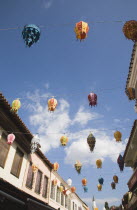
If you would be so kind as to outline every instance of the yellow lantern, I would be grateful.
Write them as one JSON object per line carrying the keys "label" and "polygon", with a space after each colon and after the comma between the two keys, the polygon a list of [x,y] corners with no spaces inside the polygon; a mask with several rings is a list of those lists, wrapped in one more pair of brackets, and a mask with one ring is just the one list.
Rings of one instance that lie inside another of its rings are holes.
{"label": "yellow lantern", "polygon": [[54,98],[52,98],[48,100],[48,110],[50,111],[54,111],[56,109],[57,105],[57,100]]}
{"label": "yellow lantern", "polygon": [[126,90],[126,92],[130,100],[134,100],[135,98],[135,89],[131,87],[128,87]]}
{"label": "yellow lantern", "polygon": [[120,142],[121,140],[122,135],[120,131],[116,131],[114,134],[114,136],[116,140],[116,142]]}
{"label": "yellow lantern", "polygon": [[101,159],[98,159],[96,162],[97,169],[98,168],[102,168],[102,163]]}
{"label": "yellow lantern", "polygon": [[32,171],[35,172],[39,169],[38,168],[36,165],[32,164]]}
{"label": "yellow lantern", "polygon": [[113,177],[114,182],[117,183],[118,183],[118,178],[115,174]]}
{"label": "yellow lantern", "polygon": [[87,36],[87,32],[88,34],[89,28],[88,23],[81,21],[77,23],[76,24],[76,25],[74,29],[76,36],[76,38],[80,40],[80,41],[86,38]]}
{"label": "yellow lantern", "polygon": [[59,189],[60,192],[63,192],[64,189],[63,186],[60,186]]}
{"label": "yellow lantern", "polygon": [[81,172],[82,165],[80,161],[76,161],[75,165],[74,165],[76,170],[78,173],[79,175]]}
{"label": "yellow lantern", "polygon": [[98,191],[101,191],[102,189],[102,185],[100,184],[97,185]]}
{"label": "yellow lantern", "polygon": [[53,170],[56,171],[58,170],[59,166],[60,165],[56,162],[51,166],[53,166]]}
{"label": "yellow lantern", "polygon": [[11,111],[15,112],[16,114],[21,106],[21,103],[19,99],[17,99],[12,102],[12,106]]}
{"label": "yellow lantern", "polygon": [[66,145],[68,141],[68,137],[64,136],[63,135],[60,139],[61,144],[62,146],[66,146]]}
{"label": "yellow lantern", "polygon": [[53,181],[52,179],[52,183],[55,187],[57,184],[57,180],[56,177]]}

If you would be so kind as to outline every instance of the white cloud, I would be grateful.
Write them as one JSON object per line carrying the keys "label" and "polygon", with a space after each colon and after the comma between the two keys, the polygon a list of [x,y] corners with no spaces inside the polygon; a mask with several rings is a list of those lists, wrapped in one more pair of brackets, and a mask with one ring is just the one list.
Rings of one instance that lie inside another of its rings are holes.
{"label": "white cloud", "polygon": [[48,91],[49,88],[49,83],[45,83],[44,86]]}
{"label": "white cloud", "polygon": [[116,123],[120,123],[122,121],[119,119],[114,119],[113,121]]}
{"label": "white cloud", "polygon": [[44,0],[43,3],[44,7],[47,9],[48,9],[52,6],[53,0]]}

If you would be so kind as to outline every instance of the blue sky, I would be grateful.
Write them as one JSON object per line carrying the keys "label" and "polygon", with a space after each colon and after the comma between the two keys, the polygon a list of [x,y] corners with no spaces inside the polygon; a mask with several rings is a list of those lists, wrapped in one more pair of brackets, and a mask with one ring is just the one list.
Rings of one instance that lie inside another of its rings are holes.
{"label": "blue sky", "polygon": [[[6,0],[1,3],[0,12],[1,16],[0,21],[0,29],[19,27],[17,30],[0,30],[0,49],[1,91],[10,103],[16,98],[21,98],[22,107],[19,111],[19,115],[26,124],[33,134],[38,132],[41,138],[41,142],[43,151],[52,162],[58,161],[60,165],[59,172],[64,179],[71,177],[73,181],[73,185],[76,186],[78,195],[86,201],[91,206],[92,195],[96,196],[98,208],[102,209],[104,201],[108,200],[111,204],[119,204],[119,200],[127,190],[126,184],[133,172],[127,168],[121,174],[115,161],[119,153],[124,151],[131,128],[136,117],[134,110],[134,102],[129,102],[124,92],[132,50],[133,42],[126,39],[122,32],[122,28],[125,22],[133,19],[137,20],[137,15],[136,10],[137,4],[136,0],[114,0],[97,1],[89,0],[84,1],[72,0],[26,0],[22,1],[18,0]],[[41,26],[41,34],[40,41],[29,48],[25,47],[21,34],[23,26],[30,23]],[[76,41],[74,30],[75,24],[81,20],[88,22],[90,28],[87,39],[83,42]],[[86,139],[90,131],[97,137],[97,143],[94,154],[91,155],[86,144]],[[59,103],[57,109],[54,114],[47,112],[47,101],[49,97],[54,95]],[[88,106],[87,95],[93,91],[98,95],[98,106],[93,109]],[[60,137],[64,132],[69,138],[68,146],[65,149],[60,147],[59,141]],[[73,166],[77,159],[81,160],[83,164],[82,174],[78,176]],[[122,133],[122,143],[116,144],[113,137],[113,132],[118,128]],[[114,174],[118,175],[120,180],[116,190],[112,191],[110,185]],[[81,180],[85,175],[87,179],[89,189],[88,193],[84,193],[81,184]],[[97,180],[101,175],[105,180],[102,192],[97,191]],[[95,158],[103,158],[103,169],[97,170],[95,166]],[[123,22],[114,22],[119,19]],[[99,24],[98,21],[105,21]]]}

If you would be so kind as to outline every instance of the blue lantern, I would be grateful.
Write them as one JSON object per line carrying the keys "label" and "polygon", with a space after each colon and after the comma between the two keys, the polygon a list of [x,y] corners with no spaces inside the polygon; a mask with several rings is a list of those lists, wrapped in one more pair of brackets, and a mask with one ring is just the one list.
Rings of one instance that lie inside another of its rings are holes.
{"label": "blue lantern", "polygon": [[34,44],[32,43],[35,43],[39,40],[40,36],[40,30],[37,26],[33,24],[28,24],[30,25],[25,25],[23,30],[22,33],[23,38],[25,42],[28,47],[32,47],[30,46]]}
{"label": "blue lantern", "polygon": [[104,179],[103,178],[99,178],[98,180],[100,185],[103,185],[104,181]]}
{"label": "blue lantern", "polygon": [[88,192],[88,187],[86,186],[83,187],[85,193]]}

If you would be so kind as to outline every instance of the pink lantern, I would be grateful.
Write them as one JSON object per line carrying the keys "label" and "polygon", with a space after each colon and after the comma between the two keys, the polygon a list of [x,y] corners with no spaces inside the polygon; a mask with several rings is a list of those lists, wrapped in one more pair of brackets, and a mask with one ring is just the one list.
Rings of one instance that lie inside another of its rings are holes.
{"label": "pink lantern", "polygon": [[7,142],[8,144],[12,144],[15,139],[15,135],[13,134],[9,134],[7,137]]}
{"label": "pink lantern", "polygon": [[88,96],[89,104],[91,107],[94,106],[98,105],[97,104],[97,95],[96,94],[91,92]]}

